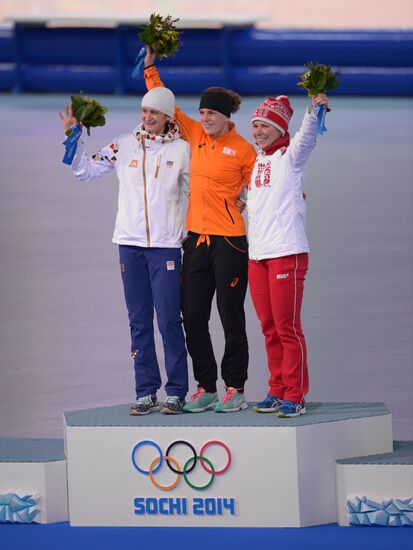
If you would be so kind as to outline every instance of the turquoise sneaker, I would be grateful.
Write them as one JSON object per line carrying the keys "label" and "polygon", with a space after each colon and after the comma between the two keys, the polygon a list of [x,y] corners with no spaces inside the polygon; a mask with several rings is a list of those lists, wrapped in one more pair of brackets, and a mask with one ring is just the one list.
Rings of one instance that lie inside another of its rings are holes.
{"label": "turquoise sneaker", "polygon": [[215,412],[236,412],[242,409],[248,408],[248,404],[245,399],[243,393],[238,393],[237,389],[230,387],[226,387],[226,393],[222,400],[218,402],[215,408]]}
{"label": "turquoise sneaker", "polygon": [[184,405],[183,410],[185,412],[189,412],[193,413],[202,412],[209,409],[215,409],[215,407],[218,402],[218,396],[216,392],[210,393],[206,392],[204,388],[199,387],[198,391],[192,396],[190,402]]}

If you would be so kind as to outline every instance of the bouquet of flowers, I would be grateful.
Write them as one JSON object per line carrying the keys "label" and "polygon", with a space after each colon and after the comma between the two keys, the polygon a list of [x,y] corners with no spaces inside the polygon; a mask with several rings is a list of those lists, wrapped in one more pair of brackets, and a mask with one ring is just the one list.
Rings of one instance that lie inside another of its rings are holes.
{"label": "bouquet of flowers", "polygon": [[177,30],[175,24],[180,19],[174,19],[169,15],[164,18],[161,15],[153,13],[150,17],[149,25],[142,25],[142,32],[139,33],[139,39],[147,46],[156,53],[159,60],[171,56],[175,54],[180,45],[180,37],[182,33]]}
{"label": "bouquet of flowers", "polygon": [[[339,81],[337,77],[339,75],[339,71],[333,72],[330,65],[323,65],[316,62],[310,62],[304,65],[308,68],[301,76],[297,85],[302,87],[307,90],[309,96],[314,97],[321,93],[325,93],[327,90],[335,88],[339,85]],[[318,121],[317,133],[321,135],[327,131],[325,124],[325,118],[327,110],[326,106],[316,105],[315,109]]]}
{"label": "bouquet of flowers", "polygon": [[87,130],[88,135],[90,135],[90,128],[93,127],[104,126],[106,122],[104,114],[107,112],[107,108],[101,105],[100,103],[93,99],[83,95],[72,95],[71,98],[73,113],[73,115],[80,124],[81,122]]}
{"label": "bouquet of flowers", "polygon": [[339,81],[337,77],[340,74],[339,71],[333,72],[330,65],[323,65],[316,62],[310,62],[304,65],[308,68],[301,76],[297,85],[306,89],[309,96],[315,96],[328,90],[335,88],[339,85]]}

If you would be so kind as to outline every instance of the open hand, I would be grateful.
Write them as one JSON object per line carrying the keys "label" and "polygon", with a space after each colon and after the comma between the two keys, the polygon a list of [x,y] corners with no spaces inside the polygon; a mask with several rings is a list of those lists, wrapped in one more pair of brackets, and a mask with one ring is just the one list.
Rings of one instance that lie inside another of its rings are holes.
{"label": "open hand", "polygon": [[77,120],[76,119],[73,115],[73,110],[72,105],[66,105],[64,115],[60,112],[57,113],[64,127],[64,131],[66,132],[68,130],[73,126],[77,124]]}

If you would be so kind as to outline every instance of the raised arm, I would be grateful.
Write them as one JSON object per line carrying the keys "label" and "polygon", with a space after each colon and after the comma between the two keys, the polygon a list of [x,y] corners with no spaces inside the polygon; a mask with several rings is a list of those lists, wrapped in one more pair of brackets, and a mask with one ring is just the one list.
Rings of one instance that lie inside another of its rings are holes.
{"label": "raised arm", "polygon": [[288,155],[291,165],[294,170],[302,170],[309,158],[316,144],[317,136],[317,122],[316,105],[322,105],[328,107],[328,98],[326,94],[319,94],[312,99],[312,104],[306,111],[300,128],[294,136],[288,149]]}
{"label": "raised arm", "polygon": [[[156,53],[152,51],[147,47],[147,50],[144,62],[144,76],[147,89],[149,90],[155,87],[165,87],[155,66],[156,57]],[[178,124],[182,136],[185,140],[190,141],[194,131],[199,128],[200,124],[180,110],[179,107],[175,107],[174,118]]]}
{"label": "raised arm", "polygon": [[86,153],[83,139],[82,136],[79,140],[78,145],[71,167],[74,174],[79,181],[91,181],[100,178],[109,173],[115,168],[116,160],[116,155],[118,148],[116,141],[99,150],[97,154],[89,155]]}
{"label": "raised arm", "polygon": [[[78,142],[76,152],[71,167],[73,173],[79,181],[89,181],[100,178],[113,170],[116,162],[116,155],[118,148],[116,141],[103,148],[96,154],[91,156],[86,153],[84,141],[81,135]],[[65,133],[78,123],[73,114],[72,106],[66,105],[63,114],[59,112],[58,115],[62,123]]]}

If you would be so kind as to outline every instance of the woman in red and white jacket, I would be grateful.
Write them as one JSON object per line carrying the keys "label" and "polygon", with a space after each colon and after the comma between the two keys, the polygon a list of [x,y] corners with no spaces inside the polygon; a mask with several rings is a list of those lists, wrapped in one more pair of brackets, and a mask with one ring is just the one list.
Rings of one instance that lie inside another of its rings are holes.
{"label": "woman in red and white jacket", "polygon": [[305,276],[308,268],[308,243],[305,230],[306,207],[303,192],[303,172],[307,161],[316,144],[317,128],[316,104],[328,106],[328,97],[324,94],[318,94],[306,112],[300,129],[290,141],[288,126],[293,110],[287,97],[267,98],[256,109],[252,118],[252,134],[260,150],[258,154],[249,187],[247,204],[249,221],[249,282],[252,299],[264,334],[270,374],[268,396],[261,402],[254,409],[258,412],[276,412],[281,417],[294,417],[305,413],[305,396],[308,391],[308,379],[306,345],[300,318]]}

